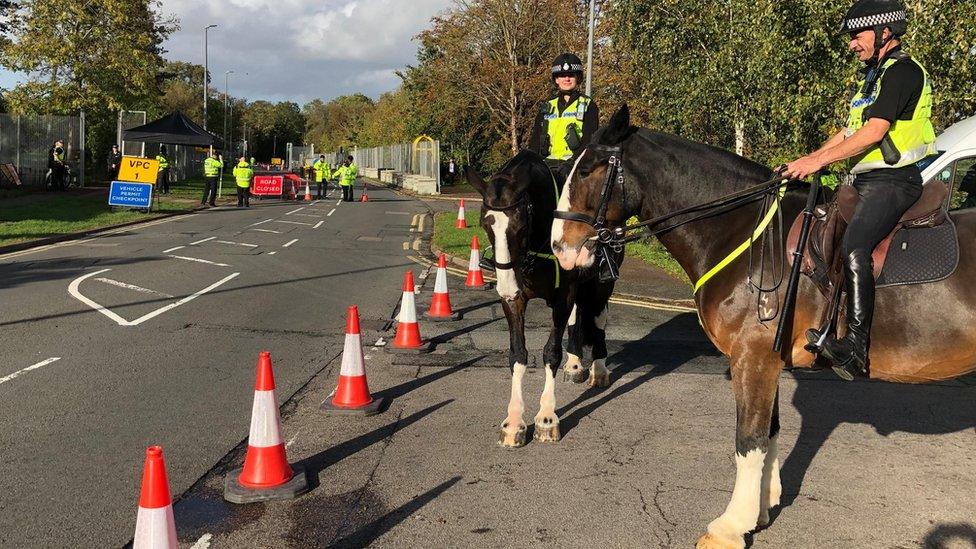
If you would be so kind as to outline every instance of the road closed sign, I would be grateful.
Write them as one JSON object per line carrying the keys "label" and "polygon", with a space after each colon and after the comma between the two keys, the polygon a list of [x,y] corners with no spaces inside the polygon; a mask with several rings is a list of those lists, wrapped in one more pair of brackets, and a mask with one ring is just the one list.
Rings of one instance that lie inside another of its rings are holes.
{"label": "road closed sign", "polygon": [[251,195],[262,196],[281,196],[283,188],[283,176],[274,176],[262,175],[260,176],[255,176],[251,190]]}
{"label": "road closed sign", "polygon": [[152,184],[156,182],[157,173],[159,169],[159,164],[158,160],[131,156],[123,156],[119,172],[118,179],[122,181],[144,183]]}

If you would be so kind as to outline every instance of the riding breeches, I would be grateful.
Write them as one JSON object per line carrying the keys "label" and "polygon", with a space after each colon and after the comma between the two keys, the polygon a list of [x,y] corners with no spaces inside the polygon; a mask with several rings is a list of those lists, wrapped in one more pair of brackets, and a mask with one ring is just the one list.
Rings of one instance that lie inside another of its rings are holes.
{"label": "riding breeches", "polygon": [[917,167],[913,165],[905,168],[877,170],[860,174],[855,179],[854,186],[861,198],[857,206],[843,238],[842,249],[843,257],[848,258],[852,252],[859,251],[869,256],[877,245],[892,231],[904,213],[915,203],[922,193],[921,175]]}

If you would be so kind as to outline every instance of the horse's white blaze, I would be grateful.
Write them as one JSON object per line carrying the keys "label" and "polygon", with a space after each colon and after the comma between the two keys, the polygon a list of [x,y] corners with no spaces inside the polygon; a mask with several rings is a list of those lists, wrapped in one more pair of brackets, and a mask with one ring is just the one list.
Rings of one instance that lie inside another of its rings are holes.
{"label": "horse's white blaze", "polygon": [[576,324],[577,320],[577,307],[578,306],[574,305],[571,311],[571,313],[568,322],[567,326],[573,326]]}
{"label": "horse's white blaze", "polygon": [[605,307],[601,313],[594,320],[596,328],[604,332],[606,329],[608,318],[608,307]]}
{"label": "horse's white blaze", "polygon": [[[569,175],[564,183],[563,188],[557,206],[556,210],[565,212],[570,210],[570,196],[571,182],[576,169],[579,163],[587,152],[585,150],[577,159]],[[551,232],[552,242],[557,243],[562,242],[564,227],[564,220],[560,219],[554,219]]]}
{"label": "horse's white blaze", "polygon": [[741,539],[741,536],[755,528],[759,517],[761,484],[765,462],[766,453],[759,449],[752,449],[744,457],[736,453],[736,479],[731,499],[724,513],[708,525],[708,532],[718,537],[726,539]]}
{"label": "horse's white blaze", "polygon": [[[493,218],[492,228],[494,235],[494,245],[496,262],[504,264],[513,261],[508,244],[506,234],[510,219],[504,212],[493,211],[485,216]],[[502,269],[496,267],[496,277],[497,281],[496,290],[502,299],[510,300],[515,298],[519,290],[515,273],[513,269]]]}

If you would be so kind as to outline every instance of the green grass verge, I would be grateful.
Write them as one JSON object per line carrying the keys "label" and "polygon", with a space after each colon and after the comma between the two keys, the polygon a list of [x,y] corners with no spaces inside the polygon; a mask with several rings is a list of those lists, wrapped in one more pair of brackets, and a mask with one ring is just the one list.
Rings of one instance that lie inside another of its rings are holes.
{"label": "green grass verge", "polygon": [[79,195],[37,195],[35,200],[19,201],[8,205],[0,202],[0,245],[4,245],[100,228],[133,221],[153,219],[161,214],[190,210],[199,202],[199,196],[193,201],[167,196],[159,199],[159,208],[146,215],[135,210],[113,209],[107,205],[107,193],[96,192],[91,194]]}
{"label": "green grass verge", "polygon": [[466,215],[467,229],[456,229],[454,225],[457,218],[456,212],[442,212],[435,215],[435,225],[433,237],[433,246],[448,254],[464,258],[469,257],[472,236],[477,236],[482,250],[486,249],[490,242],[485,232],[479,226],[480,208],[472,210],[466,209]]}
{"label": "green grass verge", "polygon": [[677,279],[690,282],[685,272],[660,242],[655,239],[652,239],[646,242],[642,241],[634,242],[627,244],[625,249],[627,257],[637,258],[644,262],[662,269]]}

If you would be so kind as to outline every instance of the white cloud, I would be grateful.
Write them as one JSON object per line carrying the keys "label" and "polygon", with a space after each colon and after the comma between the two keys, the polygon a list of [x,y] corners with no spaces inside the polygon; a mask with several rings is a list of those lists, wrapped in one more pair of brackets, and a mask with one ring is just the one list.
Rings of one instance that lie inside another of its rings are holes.
{"label": "white cloud", "polygon": [[178,16],[182,29],[171,36],[164,46],[168,51],[167,58],[198,63],[203,62],[203,27],[209,24],[220,25],[209,32],[209,59],[213,85],[223,90],[223,72],[234,69],[230,82],[230,93],[250,99],[292,100],[301,104],[314,98],[328,99],[340,95],[360,92],[375,97],[396,87],[400,83],[394,72],[414,61],[417,45],[412,38],[429,26],[430,19],[453,5],[453,0],[227,0],[223,2],[200,2],[196,0],[163,0],[162,9],[165,14]]}

